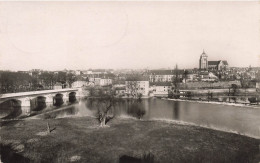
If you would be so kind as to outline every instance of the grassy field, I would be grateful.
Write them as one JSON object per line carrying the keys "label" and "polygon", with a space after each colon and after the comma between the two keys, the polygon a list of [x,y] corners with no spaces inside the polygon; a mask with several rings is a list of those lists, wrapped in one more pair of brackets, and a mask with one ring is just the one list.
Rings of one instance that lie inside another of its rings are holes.
{"label": "grassy field", "polygon": [[[89,117],[82,117],[72,118],[48,119],[32,119],[1,122],[0,137],[2,162],[15,161],[16,158],[21,162],[84,162],[88,163],[93,162],[100,162],[104,163],[115,162],[120,162],[118,158],[128,157],[141,158],[144,154],[151,153],[154,157],[154,162],[160,162],[164,163],[173,162],[214,162],[218,163],[225,162],[243,163],[250,162],[258,163],[260,161],[259,146],[260,140],[234,134],[197,127],[154,121],[142,121],[131,119],[124,119],[120,118],[114,119],[107,124],[111,127],[100,128],[96,119]],[[46,133],[48,121],[53,132]]]}

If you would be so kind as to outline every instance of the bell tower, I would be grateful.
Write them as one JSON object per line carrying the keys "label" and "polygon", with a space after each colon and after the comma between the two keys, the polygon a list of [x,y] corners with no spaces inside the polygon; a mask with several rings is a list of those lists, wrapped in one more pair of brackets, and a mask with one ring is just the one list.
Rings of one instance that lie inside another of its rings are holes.
{"label": "bell tower", "polygon": [[199,69],[202,70],[207,70],[208,68],[208,62],[207,57],[208,57],[203,48],[203,52],[200,57],[199,62]]}

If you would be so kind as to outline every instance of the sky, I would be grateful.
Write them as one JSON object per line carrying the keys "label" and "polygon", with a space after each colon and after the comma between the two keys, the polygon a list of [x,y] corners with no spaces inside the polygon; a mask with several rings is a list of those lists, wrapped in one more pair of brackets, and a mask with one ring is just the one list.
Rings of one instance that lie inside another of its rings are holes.
{"label": "sky", "polygon": [[230,67],[241,66],[260,66],[260,2],[204,2],[133,2],[84,2],[0,2],[0,70],[23,70],[38,69],[53,70],[74,69],[107,68],[117,69],[124,68],[147,68],[151,69],[164,68],[174,68],[177,63],[180,68],[198,68],[200,55],[204,49],[208,56],[208,60],[227,60]]}

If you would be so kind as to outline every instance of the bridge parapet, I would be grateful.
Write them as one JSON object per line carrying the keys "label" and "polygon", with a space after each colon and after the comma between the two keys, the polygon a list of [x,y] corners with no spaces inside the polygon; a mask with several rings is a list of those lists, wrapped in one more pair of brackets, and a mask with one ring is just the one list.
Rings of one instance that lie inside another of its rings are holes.
{"label": "bridge parapet", "polygon": [[69,101],[69,94],[73,92],[77,93],[78,91],[78,89],[62,89],[58,90],[47,90],[43,91],[25,92],[15,93],[3,94],[0,98],[0,105],[6,101],[11,100],[17,100],[21,101],[22,112],[27,114],[30,113],[31,109],[34,109],[35,105],[40,104],[42,105],[42,100],[38,102],[38,97],[42,96],[43,97],[46,99],[43,102],[45,102],[45,104],[49,106],[52,105],[57,102],[57,98],[56,100],[55,98],[57,94],[60,94],[64,96],[60,99],[58,99],[60,101],[64,101],[64,102],[66,105]]}
{"label": "bridge parapet", "polygon": [[24,92],[14,93],[2,94],[0,98],[1,100],[4,99],[19,97],[28,96],[34,96],[34,97],[38,95],[53,94],[68,92],[76,92],[79,90],[77,89],[72,89],[68,88],[70,89],[65,89],[49,90],[38,91]]}

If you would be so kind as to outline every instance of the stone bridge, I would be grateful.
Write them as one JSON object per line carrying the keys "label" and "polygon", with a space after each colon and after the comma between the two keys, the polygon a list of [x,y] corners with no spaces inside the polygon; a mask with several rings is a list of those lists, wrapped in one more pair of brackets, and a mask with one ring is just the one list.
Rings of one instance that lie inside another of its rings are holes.
{"label": "stone bridge", "polygon": [[4,94],[0,95],[0,113],[2,113],[10,110],[14,108],[20,107],[20,112],[26,113],[30,113],[33,110],[37,110],[37,109],[46,107],[46,105],[50,106],[51,105],[55,106],[59,106],[65,103],[65,104],[72,103],[76,101],[77,101],[77,97],[78,89],[59,89],[57,90],[46,90],[38,91],[24,92],[14,93]]}

